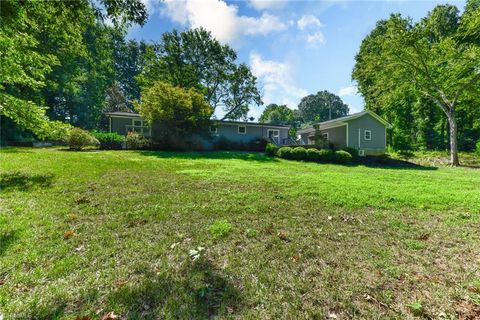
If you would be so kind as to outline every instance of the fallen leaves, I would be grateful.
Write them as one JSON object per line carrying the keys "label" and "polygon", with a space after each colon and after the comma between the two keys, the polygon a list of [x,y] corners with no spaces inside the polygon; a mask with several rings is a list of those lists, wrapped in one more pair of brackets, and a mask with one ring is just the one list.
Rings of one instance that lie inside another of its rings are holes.
{"label": "fallen leaves", "polygon": [[458,302],[455,310],[458,316],[458,320],[480,320],[480,305],[464,300],[462,300]]}
{"label": "fallen leaves", "polygon": [[69,230],[67,231],[63,234],[63,238],[66,239],[67,239],[74,235],[74,230]]}
{"label": "fallen leaves", "polygon": [[112,311],[108,313],[103,316],[102,316],[101,320],[109,320],[118,319],[118,316],[114,314],[114,312]]}

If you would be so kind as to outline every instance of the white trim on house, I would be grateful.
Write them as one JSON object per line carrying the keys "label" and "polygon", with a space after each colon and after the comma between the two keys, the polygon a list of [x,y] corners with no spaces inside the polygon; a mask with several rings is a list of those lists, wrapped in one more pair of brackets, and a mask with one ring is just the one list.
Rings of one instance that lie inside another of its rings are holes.
{"label": "white trim on house", "polygon": [[112,132],[112,119],[113,118],[109,117],[109,132]]}
{"label": "white trim on house", "polygon": [[324,132],[323,134],[322,132],[322,137],[326,140],[328,141],[329,139],[329,133],[328,132]]}
{"label": "white trim on house", "polygon": [[358,128],[358,149],[362,148],[361,147],[361,130],[362,129]]}
{"label": "white trim on house", "polygon": [[347,122],[346,125],[346,146],[349,147],[349,126]]}
{"label": "white trim on house", "polygon": [[[245,125],[238,125],[237,132],[239,134],[246,134],[247,132],[247,126]],[[244,128],[244,132],[240,132],[240,128]]]}
{"label": "white trim on house", "polygon": [[[371,141],[372,137],[372,133],[371,130],[364,130],[364,140],[369,141]],[[367,132],[368,134],[368,139],[367,136]]]}
{"label": "white trim on house", "polygon": [[280,143],[280,130],[278,129],[267,129],[267,138],[270,138],[270,132],[273,132],[272,137],[272,138],[275,142]]}

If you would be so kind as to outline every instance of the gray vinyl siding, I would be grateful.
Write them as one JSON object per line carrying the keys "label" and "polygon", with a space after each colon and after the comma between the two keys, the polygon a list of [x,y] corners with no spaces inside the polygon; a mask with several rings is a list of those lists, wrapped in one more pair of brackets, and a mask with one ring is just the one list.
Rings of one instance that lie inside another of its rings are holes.
{"label": "gray vinyl siding", "polygon": [[343,125],[342,126],[326,129],[322,129],[320,125],[320,130],[322,134],[324,133],[328,133],[328,142],[332,144],[333,144],[335,150],[339,150],[345,147],[346,145],[346,127],[347,126]]}
{"label": "gray vinyl siding", "polygon": [[272,129],[279,130],[280,140],[280,145],[286,139],[288,138],[288,128],[278,127],[273,127],[266,125],[253,125],[245,124],[246,128],[246,134],[238,134],[238,127],[243,125],[242,124],[224,123],[218,123],[214,125],[217,127],[217,132],[211,135],[218,137],[223,137],[231,141],[247,143],[257,139],[264,138],[268,138],[268,129]]}
{"label": "gray vinyl siding", "polygon": [[[336,150],[343,149],[346,145],[346,125],[342,125],[337,127],[325,129],[320,128],[321,133],[328,133],[328,142],[332,144]],[[301,144],[309,145],[310,144],[314,144],[314,141],[309,141],[308,136],[315,136],[315,131],[311,131],[307,133],[300,134]]]}
{"label": "gray vinyl siding", "polygon": [[[369,114],[365,114],[364,116],[348,121],[348,146],[353,148],[366,150],[366,154],[375,154],[384,153],[386,148],[386,128],[384,124],[380,122]],[[371,140],[365,140],[364,133],[365,130],[371,130]],[[360,130],[360,146],[359,143],[359,128]]]}
{"label": "gray vinyl siding", "polygon": [[[132,125],[133,118],[125,118],[115,117],[111,117],[111,132],[115,132],[121,135],[125,135],[127,134],[126,125]],[[141,119],[139,118],[134,118],[137,119]]]}

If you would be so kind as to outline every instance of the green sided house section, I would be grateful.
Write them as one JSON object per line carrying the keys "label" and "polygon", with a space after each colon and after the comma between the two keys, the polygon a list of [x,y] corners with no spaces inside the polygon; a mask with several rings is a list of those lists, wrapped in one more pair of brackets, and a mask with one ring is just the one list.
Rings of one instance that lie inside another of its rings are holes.
{"label": "green sided house section", "polygon": [[[346,147],[350,147],[359,150],[359,155],[377,155],[385,153],[386,149],[386,129],[392,127],[386,121],[371,111],[367,110],[359,113],[319,123],[320,132],[327,141],[333,145],[336,150]],[[298,131],[300,144],[314,144],[315,129],[312,127]]]}
{"label": "green sided house section", "polygon": [[[250,122],[230,121],[215,121],[209,130],[214,139],[224,138],[231,141],[246,144],[252,141],[260,139],[267,139],[278,145],[285,145],[290,143],[289,130],[289,126],[274,125]],[[139,114],[122,112],[105,113],[109,120],[109,128],[110,132],[115,132],[121,135],[125,135],[129,132],[134,131],[149,137],[152,135],[151,130]]]}
{"label": "green sided house section", "polygon": [[127,135],[128,132],[136,132],[143,135],[147,137],[151,137],[151,130],[149,126],[147,126],[146,121],[142,119],[139,114],[124,112],[113,112],[104,114],[109,118],[109,132],[115,132],[121,135]]}

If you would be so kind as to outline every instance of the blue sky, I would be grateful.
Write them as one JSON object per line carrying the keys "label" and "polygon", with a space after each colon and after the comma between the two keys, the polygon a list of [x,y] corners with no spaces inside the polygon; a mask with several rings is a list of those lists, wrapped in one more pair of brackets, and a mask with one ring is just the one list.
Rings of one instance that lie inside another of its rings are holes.
{"label": "blue sky", "polygon": [[[356,93],[355,85],[351,80],[351,73],[354,63],[354,57],[358,50],[362,40],[373,28],[378,20],[387,18],[392,13],[400,13],[405,16],[410,16],[416,21],[424,16],[438,4],[451,3],[462,9],[465,1],[391,1],[305,1],[259,0],[231,1],[217,0],[143,0],[146,4],[151,17],[144,27],[133,26],[129,31],[129,38],[158,41],[162,33],[174,29],[184,30],[189,28],[202,27],[210,31],[219,40],[232,46],[238,52],[238,61],[247,63],[258,78],[265,104],[263,106],[251,108],[250,115],[257,118],[268,103],[286,104],[295,109],[303,96],[323,90],[327,90],[340,96],[349,105],[351,113],[363,110],[363,98]],[[223,114],[219,109],[217,116]]]}

